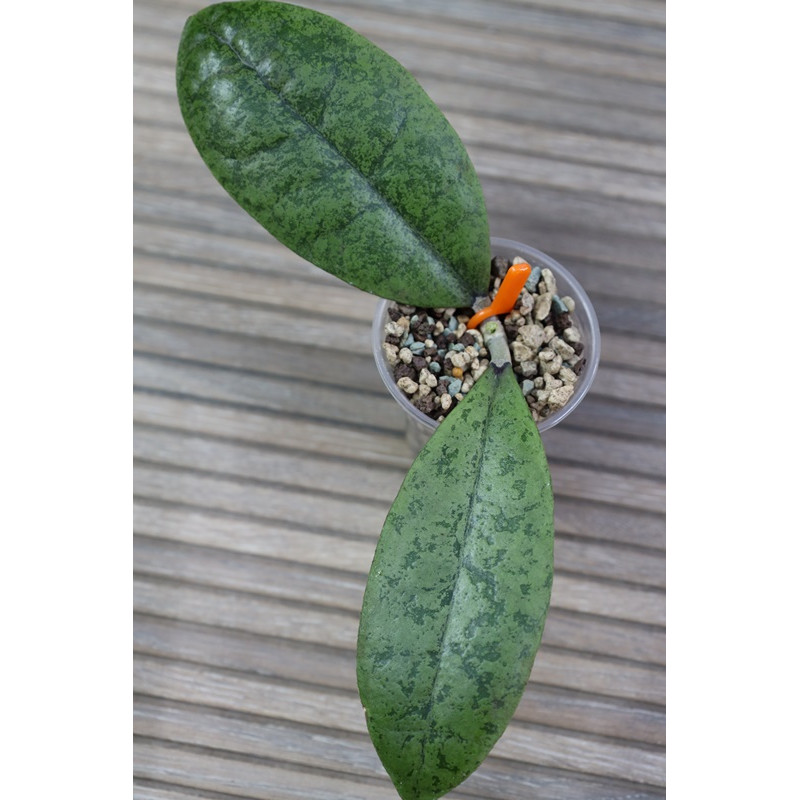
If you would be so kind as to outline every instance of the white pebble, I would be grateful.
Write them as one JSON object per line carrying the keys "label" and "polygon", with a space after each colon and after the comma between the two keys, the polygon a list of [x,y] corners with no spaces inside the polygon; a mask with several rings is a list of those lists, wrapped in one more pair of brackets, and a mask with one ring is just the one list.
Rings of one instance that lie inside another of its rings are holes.
{"label": "white pebble", "polygon": [[463,352],[448,351],[446,358],[448,355],[453,366],[454,367],[463,368],[472,360]]}
{"label": "white pebble", "polygon": [[569,313],[574,312],[575,308],[575,303],[574,299],[570,296],[565,296],[561,298]]}
{"label": "white pebble", "polygon": [[441,396],[441,406],[443,410],[447,411],[451,406],[453,401],[451,396],[446,393]]}
{"label": "white pebble", "polygon": [[547,348],[542,350],[538,353],[538,360],[543,363],[552,361],[555,357],[555,352],[551,349]]}
{"label": "white pebble", "polygon": [[430,388],[435,388],[438,382],[438,378],[430,372],[427,368],[423,368],[419,374],[419,381],[420,385],[424,385]]}
{"label": "white pebble", "polygon": [[553,375],[557,375],[560,370],[562,366],[563,360],[560,355],[556,354],[554,358],[548,364],[548,372]]}
{"label": "white pebble", "polygon": [[520,326],[518,333],[518,340],[535,351],[541,347],[544,341],[544,329],[538,324]]}
{"label": "white pebble", "polygon": [[567,366],[562,366],[558,374],[559,379],[560,379],[566,383],[574,384],[577,380],[577,376],[575,372]]}
{"label": "white pebble", "polygon": [[574,355],[575,351],[570,345],[556,336],[551,342],[551,346],[555,351],[558,354],[565,360]]}
{"label": "white pebble", "polygon": [[534,360],[530,360],[528,361],[523,361],[520,366],[521,372],[524,378],[529,378],[537,375],[539,370],[538,369],[538,362]]}
{"label": "white pebble", "polygon": [[552,272],[549,268],[542,268],[542,281],[544,282],[547,292],[552,293],[556,293],[556,283],[555,278]]}
{"label": "white pebble", "polygon": [[548,402],[552,407],[559,408],[564,407],[574,392],[574,386],[571,384],[564,384],[563,386],[553,389],[550,393]]}
{"label": "white pebble", "polygon": [[560,387],[564,384],[562,381],[554,377],[549,372],[545,372],[543,376],[544,380],[544,388],[547,390],[552,390]]}
{"label": "white pebble", "polygon": [[402,326],[398,325],[396,321],[390,321],[385,324],[384,328],[384,332],[388,335],[393,336],[401,336],[404,334],[404,330]]}
{"label": "white pebble", "polygon": [[525,316],[530,314],[534,307],[534,296],[530,294],[527,290],[523,289],[520,294],[518,302],[519,302],[519,310],[521,314]]}
{"label": "white pebble", "polygon": [[400,378],[397,382],[398,387],[408,395],[413,395],[419,388],[418,384],[409,377],[405,376]]}
{"label": "white pebble", "polygon": [[406,364],[410,364],[412,360],[413,355],[410,349],[404,347],[399,350],[398,354],[399,360]]}
{"label": "white pebble", "polygon": [[543,293],[545,294],[541,294],[536,298],[534,314],[535,318],[540,321],[547,317],[550,312],[552,303],[552,294],[548,292]]}
{"label": "white pebble", "polygon": [[580,341],[580,335],[578,331],[575,327],[569,327],[562,331],[561,336],[567,343],[573,344]]}
{"label": "white pebble", "polygon": [[549,325],[543,329],[543,338],[545,343],[550,343],[555,336],[555,330],[553,326]]}
{"label": "white pebble", "polygon": [[519,363],[532,360],[534,357],[534,353],[532,349],[525,344],[517,340],[511,344],[511,349],[514,359]]}
{"label": "white pebble", "polygon": [[382,346],[387,362],[390,366],[395,366],[398,362],[399,358],[398,357],[399,348],[395,345],[384,342]]}

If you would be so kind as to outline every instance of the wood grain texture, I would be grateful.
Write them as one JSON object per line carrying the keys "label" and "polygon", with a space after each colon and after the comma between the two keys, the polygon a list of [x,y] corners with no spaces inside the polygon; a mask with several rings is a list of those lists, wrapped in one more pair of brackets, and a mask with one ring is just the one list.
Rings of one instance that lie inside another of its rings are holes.
{"label": "wood grain texture", "polygon": [[[384,390],[371,359],[369,334],[376,298],[346,286],[287,251],[238,208],[212,178],[185,132],[175,96],[174,64],[181,28],[202,0],[137,0],[134,4],[134,691],[134,797],[138,800],[396,798],[369,740],[355,684],[355,646],[359,607],[378,531],[413,456],[404,442],[404,418]],[[665,4],[659,0],[311,0],[304,4],[333,15],[375,41],[411,70],[460,134],[484,186],[492,234],[530,243],[559,259],[591,293],[604,335],[601,367],[591,392],[571,417],[543,437],[552,469],[557,519],[552,607],[532,676],[510,726],[482,767],[447,797],[518,800],[653,800],[664,797],[665,693],[665,300]]]}

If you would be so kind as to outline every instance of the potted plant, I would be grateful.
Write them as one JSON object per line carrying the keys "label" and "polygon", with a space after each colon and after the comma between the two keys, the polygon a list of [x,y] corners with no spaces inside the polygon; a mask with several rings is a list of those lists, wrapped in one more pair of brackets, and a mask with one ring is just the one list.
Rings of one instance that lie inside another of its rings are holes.
{"label": "potted plant", "polygon": [[524,690],[543,631],[553,576],[553,495],[544,447],[514,369],[503,313],[511,311],[531,274],[530,264],[512,269],[493,299],[489,223],[480,184],[463,144],[439,110],[403,66],[363,37],[332,18],[303,7],[260,0],[211,5],[186,21],[177,58],[177,89],[184,121],[205,163],[232,197],[279,240],[315,265],[364,290],[410,307],[469,310],[471,327],[485,352],[485,369],[436,430],[414,462],[385,520],[366,586],[357,643],[357,678],[369,733],[384,766],[404,800],[437,799],[464,780],[482,762],[507,725]]}

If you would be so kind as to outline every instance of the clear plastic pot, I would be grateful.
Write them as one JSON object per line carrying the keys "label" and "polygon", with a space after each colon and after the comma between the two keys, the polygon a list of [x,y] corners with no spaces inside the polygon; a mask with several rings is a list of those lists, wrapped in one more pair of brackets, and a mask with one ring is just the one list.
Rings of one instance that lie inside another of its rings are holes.
{"label": "clear plastic pot", "polygon": [[[584,348],[582,355],[586,362],[576,384],[575,391],[565,406],[538,422],[538,431],[543,432],[555,426],[575,410],[590,389],[598,368],[600,353],[600,333],[597,318],[589,297],[573,275],[559,263],[544,253],[530,246],[507,239],[491,237],[492,255],[509,259],[519,256],[535,267],[548,268],[553,272],[560,296],[571,296],[575,302],[575,310],[571,314],[574,326],[578,328]],[[392,369],[386,360],[382,346],[384,339],[384,326],[389,321],[388,312],[389,301],[383,299],[377,307],[372,326],[372,351],[381,378],[392,396],[406,415],[406,438],[411,448],[416,452],[422,447],[439,424],[416,408],[394,381]]]}

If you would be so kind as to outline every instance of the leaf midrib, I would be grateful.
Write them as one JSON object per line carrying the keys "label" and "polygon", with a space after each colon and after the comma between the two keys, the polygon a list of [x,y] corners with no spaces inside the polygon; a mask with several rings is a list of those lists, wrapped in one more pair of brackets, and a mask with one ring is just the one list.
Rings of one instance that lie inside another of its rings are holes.
{"label": "leaf midrib", "polygon": [[[431,690],[430,700],[424,714],[424,719],[428,721],[434,706],[437,689],[442,670],[443,652],[444,643],[448,640],[453,619],[453,612],[456,605],[456,600],[466,572],[465,566],[465,557],[469,549],[468,544],[476,527],[474,523],[474,510],[476,502],[477,488],[481,480],[487,449],[486,445],[488,429],[500,380],[492,391],[486,411],[479,440],[480,455],[471,492],[466,516],[467,522],[463,543],[460,554],[457,575],[445,624],[439,643],[439,649],[440,657],[437,663]],[[424,734],[421,745],[421,770],[423,772],[427,753],[425,748],[428,743],[430,726],[428,726],[428,731]]]}
{"label": "leaf midrib", "polygon": [[286,110],[304,125],[360,177],[373,195],[377,197],[382,205],[386,208],[407,228],[430,255],[434,263],[440,266],[440,272],[445,273],[450,279],[455,281],[464,294],[472,298],[474,293],[451,263],[437,252],[431,243],[418,228],[410,223],[393,203],[382,194],[360,167],[355,164],[315,125],[296,110],[276,87],[270,85],[256,67],[245,59],[236,49],[231,42],[226,40],[205,24],[201,24],[205,31],[218,43],[228,48],[244,68],[252,71],[267,91],[273,93]]}

